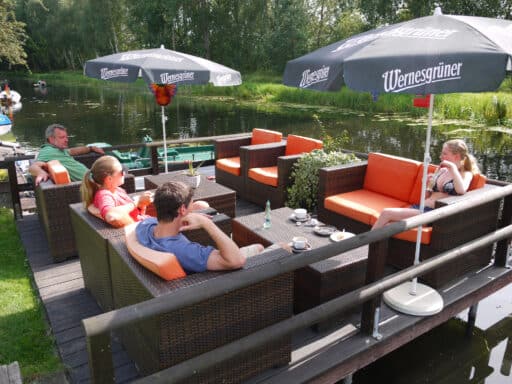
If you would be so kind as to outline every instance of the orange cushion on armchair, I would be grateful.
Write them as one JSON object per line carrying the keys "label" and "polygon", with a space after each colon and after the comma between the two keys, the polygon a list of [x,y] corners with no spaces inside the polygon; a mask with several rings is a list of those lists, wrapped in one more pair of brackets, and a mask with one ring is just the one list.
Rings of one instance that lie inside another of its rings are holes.
{"label": "orange cushion on armchair", "polygon": [[241,171],[240,170],[240,157],[232,157],[228,158],[218,159],[216,162],[216,167],[224,171],[232,174],[238,176],[240,176]]}
{"label": "orange cushion on armchair", "polygon": [[290,155],[294,155],[304,153],[308,153],[316,149],[323,149],[323,142],[320,140],[291,134],[287,136],[287,141],[285,153],[286,156]]}
{"label": "orange cushion on armchair", "polygon": [[66,168],[61,164],[59,160],[51,160],[47,162],[47,166],[48,172],[52,181],[57,185],[62,184],[68,184],[71,182],[69,174]]}
{"label": "orange cushion on armchair", "polygon": [[280,142],[282,139],[282,133],[270,130],[263,129],[259,128],[254,128],[252,132],[251,145],[265,144],[268,143]]}
{"label": "orange cushion on armchair", "polygon": [[249,169],[248,174],[249,178],[250,178],[263,184],[269,185],[274,187],[278,187],[278,166],[270,166],[272,167],[253,168]]}

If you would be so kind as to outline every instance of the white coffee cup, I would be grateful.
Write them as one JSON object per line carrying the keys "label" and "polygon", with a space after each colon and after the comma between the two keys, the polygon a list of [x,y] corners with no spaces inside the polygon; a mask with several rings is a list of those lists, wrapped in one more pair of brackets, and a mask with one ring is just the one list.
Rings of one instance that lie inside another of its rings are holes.
{"label": "white coffee cup", "polygon": [[307,216],[307,210],[302,208],[299,208],[294,210],[294,214],[296,219],[305,219]]}
{"label": "white coffee cup", "polygon": [[297,236],[292,238],[292,244],[295,249],[305,249],[307,245],[307,238],[302,236]]}

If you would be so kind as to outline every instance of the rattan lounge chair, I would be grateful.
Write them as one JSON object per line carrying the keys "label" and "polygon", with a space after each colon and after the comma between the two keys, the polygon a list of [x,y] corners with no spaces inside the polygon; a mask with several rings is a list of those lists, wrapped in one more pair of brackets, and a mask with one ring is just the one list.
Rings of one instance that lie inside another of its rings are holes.
{"label": "rattan lounge chair", "polygon": [[[287,273],[271,279],[162,315],[126,327],[118,333],[121,341],[144,375],[161,370],[222,345],[241,338],[253,332],[292,316],[293,280],[293,273]],[[221,282],[235,278],[242,279],[242,274],[265,263],[290,256],[285,250],[279,249],[249,258],[243,270],[224,272],[208,272],[192,274],[184,278],[165,282],[141,266],[129,255],[125,242],[119,239],[111,239],[109,243],[114,304],[117,308],[141,302],[161,295],[179,295],[190,286],[199,286],[210,279],[217,279]],[[186,383],[239,383],[268,368],[286,364],[290,361],[291,353],[290,337],[275,340],[253,352],[238,356],[210,370],[198,373]]]}

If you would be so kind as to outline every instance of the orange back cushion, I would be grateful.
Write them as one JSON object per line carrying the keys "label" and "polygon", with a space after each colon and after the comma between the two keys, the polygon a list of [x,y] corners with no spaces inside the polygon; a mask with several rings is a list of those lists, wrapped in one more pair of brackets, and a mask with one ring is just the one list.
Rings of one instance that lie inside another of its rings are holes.
{"label": "orange back cushion", "polygon": [[363,188],[368,190],[388,196],[402,201],[407,202],[411,193],[421,163],[413,160],[379,153],[370,153],[368,157],[368,164],[365,176]]}
{"label": "orange back cushion", "polygon": [[480,174],[474,174],[470,184],[468,188],[468,191],[471,190],[482,188],[485,184],[487,180],[486,176],[482,174],[478,173]]}
{"label": "orange back cushion", "polygon": [[52,160],[47,162],[47,167],[50,177],[55,184],[68,184],[71,182],[69,174],[66,168],[61,164],[59,160]]}
{"label": "orange back cushion", "polygon": [[254,128],[252,132],[251,145],[263,144],[276,142],[280,142],[282,139],[282,133],[270,130],[262,129],[258,128]]}
{"label": "orange back cushion", "polygon": [[166,280],[178,279],[186,276],[186,274],[175,255],[171,253],[156,251],[142,245],[137,241],[135,230],[137,223],[135,223],[124,227],[126,243],[129,253],[143,266],[157,275]]}
{"label": "orange back cushion", "polygon": [[296,135],[291,135],[291,134],[287,136],[287,141],[285,153],[286,156],[290,155],[294,155],[304,153],[308,153],[316,149],[323,149],[323,141],[315,139]]}
{"label": "orange back cushion", "polygon": [[[418,171],[414,185],[409,198],[408,202],[412,204],[419,204],[421,195],[422,182],[423,174],[423,163],[418,169]],[[438,168],[438,166],[437,165],[429,164],[427,173],[435,173]]]}

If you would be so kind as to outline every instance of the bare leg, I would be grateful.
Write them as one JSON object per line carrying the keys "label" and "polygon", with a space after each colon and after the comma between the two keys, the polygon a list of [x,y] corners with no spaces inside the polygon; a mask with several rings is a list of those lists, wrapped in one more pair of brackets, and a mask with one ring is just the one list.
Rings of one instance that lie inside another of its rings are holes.
{"label": "bare leg", "polygon": [[410,208],[385,208],[381,213],[379,217],[373,226],[372,225],[372,230],[380,228],[386,225],[391,222],[403,220],[407,218],[415,216],[421,213],[418,209]]}

